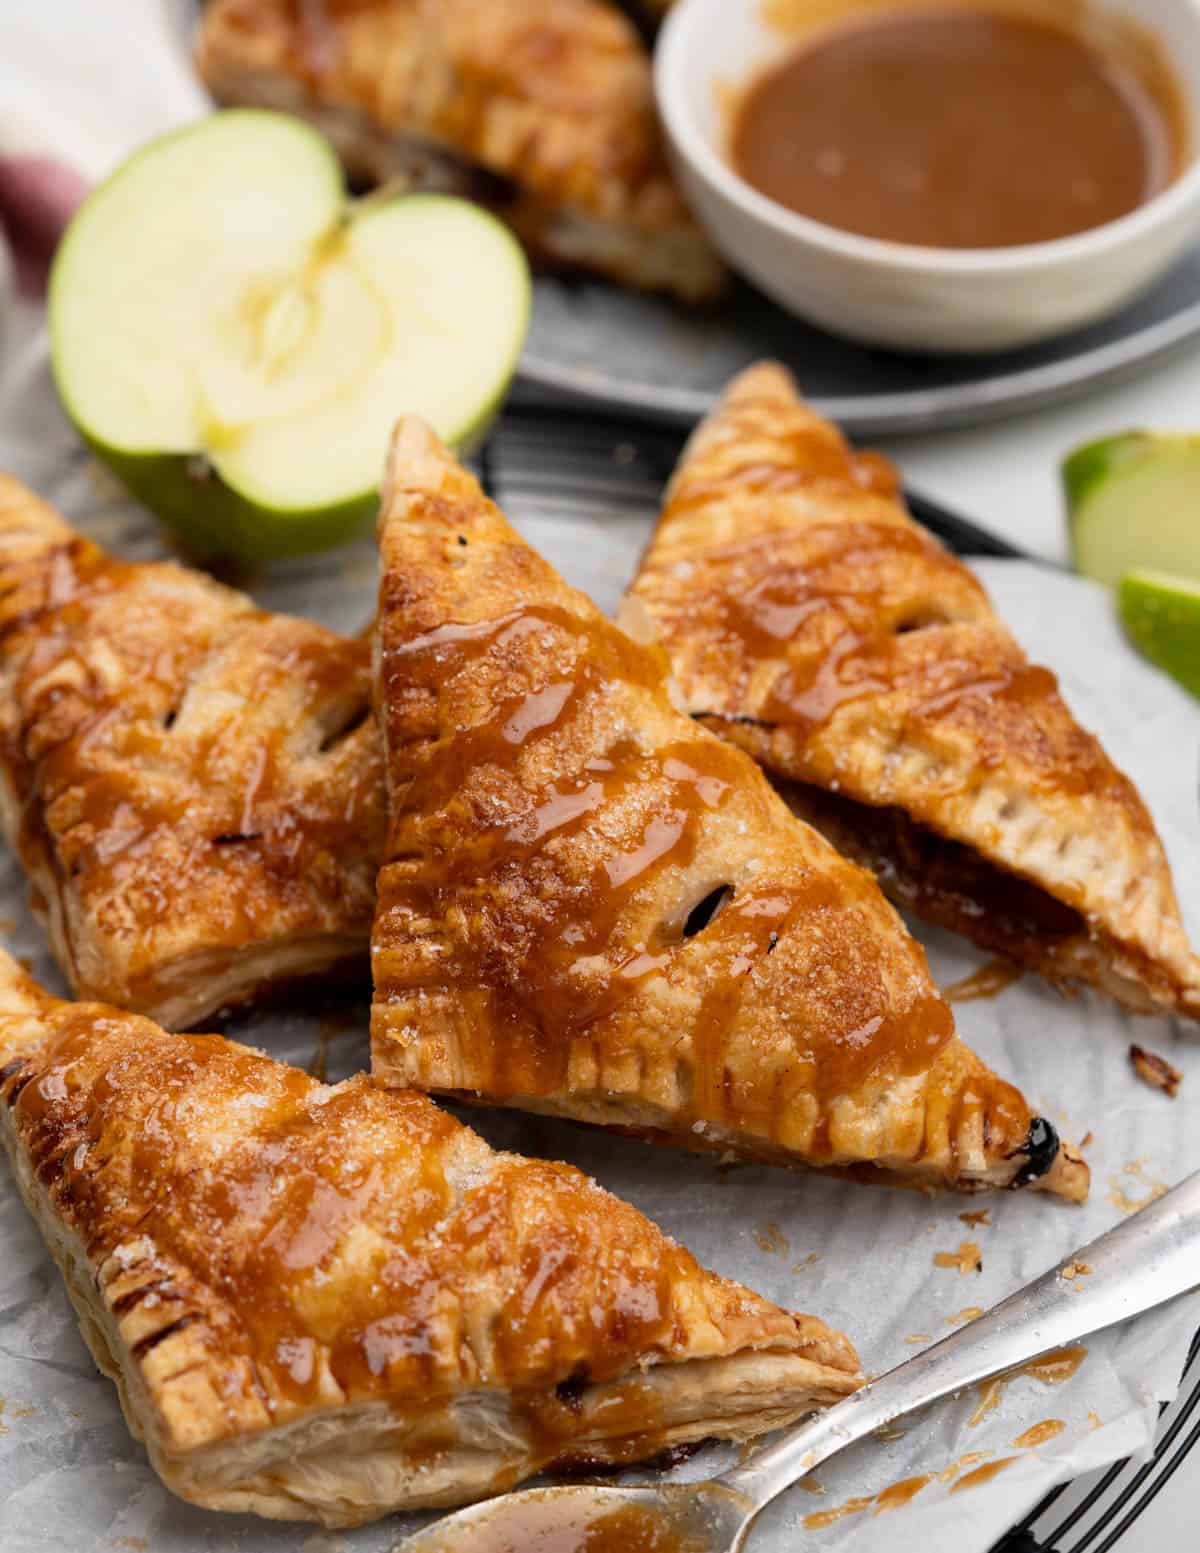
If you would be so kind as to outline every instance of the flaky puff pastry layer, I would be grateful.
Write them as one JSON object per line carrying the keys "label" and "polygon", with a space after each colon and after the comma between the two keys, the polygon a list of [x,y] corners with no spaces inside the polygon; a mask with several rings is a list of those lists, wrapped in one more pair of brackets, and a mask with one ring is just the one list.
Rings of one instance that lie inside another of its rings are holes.
{"label": "flaky puff pastry layer", "polygon": [[631,1462],[706,1436],[746,1439],[853,1391],[859,1378],[851,1344],[815,1318],[793,1315],[706,1270],[638,1213],[570,1167],[498,1153],[422,1096],[378,1091],[364,1076],[333,1087],[218,1036],[169,1034],[149,1021],[99,1004],[70,1004],[49,997],[0,955],[0,1118],[21,1190],[61,1268],[96,1362],[117,1384],[127,1419],[166,1485],[207,1507],[350,1526],[397,1509],[453,1505],[500,1491],[548,1464]]}
{"label": "flaky puff pastry layer", "polygon": [[956,1038],[951,1013],[931,983],[924,955],[871,879],[791,814],[749,758],[696,725],[670,703],[663,656],[629,639],[539,557],[421,423],[403,420],[394,436],[379,527],[382,565],[376,675],[392,815],[373,938],[373,1069],[381,1081],[564,1115],[698,1148],[823,1167],[865,1166],[960,1189],[1035,1184],[1077,1199],[1087,1192],[1087,1167],[1061,1148],[1052,1128]]}
{"label": "flaky puff pastry layer", "polygon": [[666,651],[686,709],[797,787],[788,795],[840,848],[874,868],[897,900],[1062,984],[1091,983],[1137,1012],[1169,1010],[1200,1018],[1200,963],[1188,947],[1163,847],[1138,792],[1066,707],[1051,671],[1030,663],[971,573],[907,515],[890,467],[873,455],[853,455],[837,429],[803,404],[787,371],[768,362],[738,376],[685,451],[630,598]]}
{"label": "flaky puff pastry layer", "polygon": [[[672,291],[690,302],[709,298],[722,286],[723,268],[691,218],[669,175],[654,107],[650,59],[633,25],[608,0],[351,0],[212,0],[201,21],[196,56],[201,75],[220,102],[285,109],[303,116],[329,135],[351,172],[377,179],[400,177],[418,186],[447,187],[482,196],[510,221],[536,258],[591,269],[631,286]],[[492,187],[481,187],[472,169],[490,176]]]}
{"label": "flaky puff pastry layer", "polygon": [[246,596],[176,564],[121,564],[72,529],[19,482],[0,476],[0,824],[32,880],[34,908],[47,926],[56,956],[76,991],[146,1013],[173,1027],[189,1027],[223,1006],[246,1001],[279,983],[365,960],[385,825],[385,793],[378,737],[369,713],[369,648],[306,621],[260,612]]}

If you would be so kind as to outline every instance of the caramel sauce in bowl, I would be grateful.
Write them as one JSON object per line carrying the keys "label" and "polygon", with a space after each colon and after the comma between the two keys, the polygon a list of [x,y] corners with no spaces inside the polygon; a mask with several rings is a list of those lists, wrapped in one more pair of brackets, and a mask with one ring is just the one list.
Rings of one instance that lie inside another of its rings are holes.
{"label": "caramel sauce in bowl", "polygon": [[1200,232],[1200,178],[1193,125],[1200,119],[1200,11],[1185,0],[677,0],[655,61],[659,105],[679,177],[698,217],[729,261],[790,310],[865,343],[911,349],[970,351],[1013,348],[1101,318],[1157,278]]}

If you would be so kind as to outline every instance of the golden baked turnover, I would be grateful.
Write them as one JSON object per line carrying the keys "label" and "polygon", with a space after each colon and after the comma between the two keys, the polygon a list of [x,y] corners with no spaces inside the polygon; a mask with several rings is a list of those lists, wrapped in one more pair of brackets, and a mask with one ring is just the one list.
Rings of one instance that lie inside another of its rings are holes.
{"label": "golden baked turnover", "polygon": [[293,979],[364,966],[386,820],[382,761],[369,701],[370,648],[309,622],[260,611],[247,596],[179,565],[120,563],[70,527],[24,486],[0,475],[0,825],[31,878],[33,907],[46,926],[58,961],[78,995],[105,999],[179,1029]]}
{"label": "golden baked turnover", "polygon": [[202,1506],[347,1527],[395,1510],[457,1505],[506,1489],[545,1466],[629,1463],[708,1436],[744,1440],[848,1394],[860,1381],[849,1341],[814,1318],[791,1314],[705,1269],[635,1210],[568,1166],[499,1153],[420,1094],[382,1092],[363,1075],[334,1086],[217,1036],[170,1034],[146,1019],[95,1003],[73,1004],[47,996],[0,952],[0,1123],[21,1190],[59,1266],[96,1364],[117,1383],[125,1416],[168,1488]]}
{"label": "golden baked turnover", "polygon": [[853,453],[837,429],[804,405],[784,368],[764,363],[740,375],[685,449],[630,599],[666,653],[687,712],[785,780],[789,801],[849,856],[872,868],[893,900],[1064,986],[1090,983],[1132,1010],[1200,1016],[1200,963],[1189,949],[1162,845],[1140,795],[1068,709],[1050,669],[1030,663],[970,571],[907,515],[892,468],[875,455]]}
{"label": "golden baked turnover", "polygon": [[352,176],[464,193],[488,203],[510,223],[538,261],[595,271],[629,286],[672,292],[690,303],[711,297],[722,285],[724,269],[689,214],[669,174],[654,106],[650,58],[631,21],[605,0],[211,0],[201,21],[197,52],[199,71],[220,103],[281,109],[302,116],[329,137]]}
{"label": "golden baked turnover", "polygon": [[665,658],[612,625],[528,546],[421,422],[405,419],[394,434],[379,526],[382,565],[376,680],[392,812],[373,940],[373,1071],[380,1082],[561,1115],[691,1147],[786,1163],[877,1171],[961,1189],[1034,1185],[1078,1199],[1087,1193],[1087,1168],[1061,1146],[1053,1128],[956,1038],[952,1015],[930,980],[925,957],[871,878],[790,813],[748,756],[696,724],[671,703]]}

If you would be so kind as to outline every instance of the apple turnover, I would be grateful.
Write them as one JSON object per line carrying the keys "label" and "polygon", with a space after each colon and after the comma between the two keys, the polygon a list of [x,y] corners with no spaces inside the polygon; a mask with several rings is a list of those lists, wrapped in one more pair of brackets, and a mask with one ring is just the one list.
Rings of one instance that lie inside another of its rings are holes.
{"label": "apple turnover", "polygon": [[575,1118],[678,1144],[779,1162],[877,1172],[967,1190],[1032,1185],[1079,1200],[1087,1191],[1087,1170],[1012,1086],[999,1079],[956,1037],[951,1013],[931,982],[924,955],[870,877],[789,812],[751,760],[673,707],[662,653],[632,641],[536,554],[421,422],[405,419],[393,438],[379,527],[382,565],[376,676],[392,817],[373,939],[372,1069],[381,1082]]}
{"label": "apple turnover", "polygon": [[1164,850],[1139,792],[1072,716],[1049,669],[1030,663],[969,570],[907,515],[892,469],[876,455],[854,455],[837,429],[803,404],[786,370],[768,363],[742,373],[687,446],[631,595],[632,606],[662,643],[686,711],[788,782],[788,800],[849,856],[872,868],[894,900],[1065,987],[1090,983],[1132,1010],[1200,1016],[1200,963],[1188,946]]}
{"label": "apple turnover", "polygon": [[0,951],[0,1126],[23,1196],[60,1268],[96,1364],[117,1384],[126,1418],[166,1485],[187,1500],[211,1508],[348,1527],[395,1510],[457,1505],[505,1490],[545,1466],[630,1463],[709,1436],[743,1441],[850,1393],[860,1381],[852,1345],[817,1319],[789,1313],[705,1269],[640,1214],[570,1167],[497,1152],[422,1095],[384,1093],[362,1075],[334,1087],[219,1036],[170,1034],[146,1019],[98,1004],[72,1004],[47,996]]}
{"label": "apple turnover", "polygon": [[244,595],[179,565],[120,563],[71,528],[19,482],[0,476],[0,825],[31,879],[34,910],[46,925],[57,960],[77,993],[143,1012],[172,1027],[188,1027],[223,1007],[245,1002],[284,982],[365,964],[386,820],[379,738],[369,709],[370,649],[309,622],[262,612]]}
{"label": "apple turnover", "polygon": [[688,212],[669,175],[654,107],[650,58],[632,23],[606,0],[269,0],[211,0],[201,20],[196,57],[201,74],[220,103],[289,110],[311,122],[331,139],[352,176],[464,193],[483,200],[505,217],[538,260],[595,271],[630,286],[672,292],[690,303],[710,298],[722,285],[723,268]]}

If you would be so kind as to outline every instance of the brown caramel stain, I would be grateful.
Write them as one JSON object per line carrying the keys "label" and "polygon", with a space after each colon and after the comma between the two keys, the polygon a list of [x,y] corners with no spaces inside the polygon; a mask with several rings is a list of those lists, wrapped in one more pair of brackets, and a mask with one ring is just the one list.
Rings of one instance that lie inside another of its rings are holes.
{"label": "brown caramel stain", "polygon": [[955,1252],[937,1252],[933,1258],[934,1265],[940,1268],[955,1269],[963,1276],[982,1271],[982,1256],[980,1247],[976,1242],[964,1239]]}
{"label": "brown caramel stain", "polygon": [[804,1259],[793,1264],[791,1270],[793,1274],[798,1274],[817,1264],[821,1259],[820,1254],[815,1252],[810,1252]]}
{"label": "brown caramel stain", "polygon": [[804,1518],[803,1524],[806,1529],[815,1530],[823,1529],[851,1516],[859,1514],[868,1509],[875,1503],[875,1496],[869,1495],[852,1498],[841,1505],[827,1510],[811,1513]]}
{"label": "brown caramel stain", "polygon": [[978,1306],[968,1306],[946,1318],[946,1325],[953,1326],[964,1324],[977,1319],[983,1315],[983,1308]]}
{"label": "brown caramel stain", "polygon": [[931,1334],[923,1332],[915,1332],[907,1335],[904,1340],[906,1345],[915,1346],[925,1344],[931,1341]]}
{"label": "brown caramel stain", "polygon": [[138,1536],[122,1536],[113,1540],[112,1547],[119,1550],[127,1550],[127,1553],[146,1553],[149,1545],[146,1539]]}
{"label": "brown caramel stain", "polygon": [[906,1506],[930,1483],[934,1481],[935,1474],[923,1474],[902,1480],[885,1488],[875,1495],[858,1496],[828,1510],[810,1513],[802,1522],[806,1529],[816,1530],[825,1528],[841,1520],[861,1513],[873,1507],[877,1515]]}
{"label": "brown caramel stain", "polygon": [[979,1466],[958,1479],[949,1491],[955,1493],[965,1489],[981,1485],[991,1480],[1019,1458],[1013,1457],[1005,1457]]}
{"label": "brown caramel stain", "polygon": [[[823,1485],[817,1479],[810,1477],[803,1478],[799,1485],[804,1491],[814,1496],[823,1496],[826,1491]],[[759,1442],[753,1442],[756,1450]]]}
{"label": "brown caramel stain", "polygon": [[1024,1449],[1037,1447],[1056,1437],[1066,1429],[1065,1421],[1058,1419],[1047,1419],[1031,1427],[1015,1438],[1011,1443],[1014,1448]]}
{"label": "brown caramel stain", "polygon": [[[1167,1184],[1156,1178],[1145,1173],[1145,1159],[1134,1159],[1123,1166],[1121,1174],[1110,1177],[1110,1189],[1106,1199],[1126,1215],[1136,1212],[1162,1197],[1168,1190]],[[1122,1182],[1121,1176],[1131,1176],[1144,1191],[1142,1195],[1135,1197],[1127,1190],[1127,1183]]]}
{"label": "brown caramel stain", "polygon": [[354,1012],[347,1010],[340,1010],[320,1016],[317,1033],[317,1049],[307,1069],[310,1075],[325,1084],[328,1079],[329,1056],[332,1045],[340,1036],[354,1029],[357,1022]]}
{"label": "brown caramel stain", "polygon": [[773,1221],[767,1221],[755,1230],[754,1237],[757,1244],[762,1251],[773,1254],[786,1254],[790,1249],[789,1243],[778,1224]]}
{"label": "brown caramel stain", "polygon": [[1094,1133],[1089,1129],[1080,1141],[1079,1147],[1082,1149],[1088,1148],[1094,1141]]}
{"label": "brown caramel stain", "polygon": [[873,1437],[884,1443],[896,1442],[906,1437],[906,1431],[898,1428],[893,1424],[885,1424],[872,1431]]}
{"label": "brown caramel stain", "polygon": [[7,937],[11,937],[16,932],[18,925],[17,920],[10,915],[0,915],[0,933]]}
{"label": "brown caramel stain", "polygon": [[982,1210],[962,1212],[958,1216],[959,1220],[969,1227],[991,1227],[990,1210]]}
{"label": "brown caramel stain", "polygon": [[1086,1358],[1088,1350],[1080,1344],[1049,1353],[981,1384],[979,1390],[980,1401],[968,1422],[969,1427],[975,1427],[999,1406],[1005,1387],[1011,1382],[1022,1376],[1028,1376],[1046,1385],[1060,1385],[1073,1378]]}
{"label": "brown caramel stain", "polygon": [[942,989],[943,998],[952,1005],[994,998],[1022,977],[1022,969],[1008,959],[997,957],[970,974]]}
{"label": "brown caramel stain", "polygon": [[923,1489],[934,1480],[934,1474],[922,1474],[902,1480],[881,1491],[876,1497],[876,1514],[881,1514],[907,1505]]}
{"label": "brown caramel stain", "polygon": [[989,1450],[980,1450],[967,1453],[945,1467],[938,1474],[939,1481],[943,1483],[949,1483],[961,1472],[990,1457],[993,1453]]}
{"label": "brown caramel stain", "polygon": [[1089,1410],[1087,1417],[1090,1428],[1094,1431],[1102,1427],[1102,1420],[1095,1408]]}
{"label": "brown caramel stain", "polygon": [[1066,1282],[1075,1282],[1083,1279],[1092,1274],[1093,1268],[1087,1263],[1072,1261],[1063,1270],[1061,1276]]}

